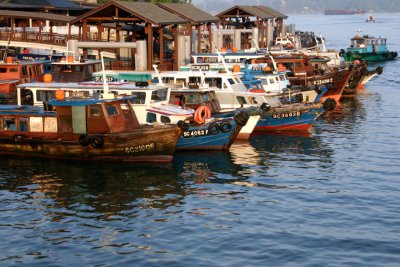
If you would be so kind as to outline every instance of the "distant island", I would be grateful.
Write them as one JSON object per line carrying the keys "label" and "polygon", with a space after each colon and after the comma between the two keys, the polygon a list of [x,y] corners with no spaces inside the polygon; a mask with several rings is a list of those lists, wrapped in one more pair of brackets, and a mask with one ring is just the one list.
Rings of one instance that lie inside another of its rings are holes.
{"label": "distant island", "polygon": [[[257,0],[255,1],[251,1],[251,5],[266,5],[286,14],[307,13],[323,13],[327,10],[366,10],[367,12],[371,10],[376,13],[391,12],[400,12],[400,0],[364,0],[360,1],[350,0],[320,0],[316,1],[304,0]],[[207,12],[215,14],[237,5],[249,5],[249,0],[238,0],[234,1],[224,0],[191,0],[192,3],[202,9],[206,10]]]}

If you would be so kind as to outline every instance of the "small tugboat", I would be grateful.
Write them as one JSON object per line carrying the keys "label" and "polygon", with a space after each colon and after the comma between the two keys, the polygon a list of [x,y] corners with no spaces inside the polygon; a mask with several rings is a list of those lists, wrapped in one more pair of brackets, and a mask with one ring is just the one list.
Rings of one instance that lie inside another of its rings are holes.
{"label": "small tugboat", "polygon": [[141,162],[167,162],[171,161],[181,130],[176,125],[140,125],[130,103],[131,96],[117,99],[111,98],[100,99],[92,98],[70,99],[63,98],[63,90],[58,93],[58,100],[50,100],[47,104],[57,111],[52,111],[35,107],[8,105],[0,106],[0,154],[33,157],[69,160],[96,161]]}
{"label": "small tugboat", "polygon": [[368,17],[366,21],[367,22],[375,22],[375,20],[371,12],[370,12]]}
{"label": "small tugboat", "polygon": [[397,57],[398,53],[393,51],[389,51],[386,45],[387,39],[380,37],[376,38],[372,36],[366,35],[361,36],[358,34],[351,39],[351,44],[347,51],[341,49],[339,54],[348,62],[352,62],[356,60],[364,60],[368,62],[380,61],[391,60]]}

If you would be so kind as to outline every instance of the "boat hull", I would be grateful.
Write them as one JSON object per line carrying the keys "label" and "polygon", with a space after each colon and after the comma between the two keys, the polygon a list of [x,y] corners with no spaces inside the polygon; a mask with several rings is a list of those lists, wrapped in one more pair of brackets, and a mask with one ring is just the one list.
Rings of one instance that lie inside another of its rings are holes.
{"label": "boat hull", "polygon": [[168,162],[172,160],[178,138],[182,131],[176,126],[169,125],[164,127],[143,126],[138,129],[128,133],[116,134],[104,134],[88,135],[90,142],[87,144],[83,144],[79,140],[82,135],[72,135],[72,138],[56,136],[55,138],[43,137],[28,134],[23,132],[19,132],[3,134],[0,139],[0,154],[5,155],[11,155],[27,157],[35,157],[67,160],[90,161],[107,161],[130,162]]}
{"label": "boat hull", "polygon": [[364,60],[368,62],[384,61],[388,60],[392,60],[396,58],[398,54],[396,52],[386,51],[388,52],[376,53],[371,52],[361,53],[345,53],[344,56],[345,61],[350,62],[352,62],[356,60]]}
{"label": "boat hull", "polygon": [[309,105],[302,105],[297,107],[289,108],[275,108],[269,111],[261,117],[255,128],[256,131],[303,131],[307,130],[311,127],[313,122],[324,112],[324,110],[321,104],[313,104]]}
{"label": "boat hull", "polygon": [[237,123],[233,117],[229,118],[216,120],[206,123],[202,125],[191,125],[188,129],[183,131],[178,141],[176,149],[179,150],[228,150],[238,135],[242,127],[241,125]]}

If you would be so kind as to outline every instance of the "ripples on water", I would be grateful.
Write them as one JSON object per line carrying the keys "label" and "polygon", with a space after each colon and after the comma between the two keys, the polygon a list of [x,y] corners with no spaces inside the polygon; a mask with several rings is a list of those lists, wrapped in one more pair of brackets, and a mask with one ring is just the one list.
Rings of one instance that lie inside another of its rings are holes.
{"label": "ripples on water", "polygon": [[[146,166],[78,163],[7,158],[0,159],[0,233],[1,239],[0,265],[37,265],[162,266],[279,266],[283,265],[322,266],[397,266],[400,261],[399,179],[400,175],[399,128],[399,60],[384,64],[384,74],[370,82],[362,95],[356,99],[343,102],[340,110],[326,115],[317,122],[311,133],[292,135],[257,134],[248,142],[235,143],[229,152],[179,153],[172,164],[157,166]],[[303,16],[305,30],[309,23],[316,32],[315,21],[324,20],[325,16]],[[391,48],[399,51],[399,37],[390,35],[390,27],[381,35],[393,38]],[[350,37],[337,36],[332,42],[347,44]],[[333,24],[321,25],[324,30],[331,29]],[[386,15],[385,20],[392,23],[392,15]]]}

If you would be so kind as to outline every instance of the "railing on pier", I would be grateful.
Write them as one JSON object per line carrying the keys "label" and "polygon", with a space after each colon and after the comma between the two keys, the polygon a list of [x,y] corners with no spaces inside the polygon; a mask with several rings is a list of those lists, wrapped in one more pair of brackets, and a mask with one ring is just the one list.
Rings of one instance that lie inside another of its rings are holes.
{"label": "railing on pier", "polygon": [[[48,44],[59,45],[66,45],[69,40],[82,40],[82,36],[75,34],[70,35],[48,32],[26,31],[15,30],[11,31],[8,29],[0,29],[0,40],[4,41],[8,41],[27,42]],[[98,40],[97,36],[92,35],[88,33],[86,40],[87,42],[94,41],[106,42],[109,41],[105,39],[103,40]]]}

